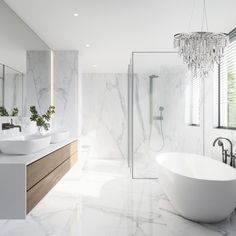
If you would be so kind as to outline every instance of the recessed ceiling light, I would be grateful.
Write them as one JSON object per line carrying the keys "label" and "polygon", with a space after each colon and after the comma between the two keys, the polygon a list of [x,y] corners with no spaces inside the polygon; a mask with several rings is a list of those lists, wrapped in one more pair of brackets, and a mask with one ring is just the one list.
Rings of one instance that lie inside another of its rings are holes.
{"label": "recessed ceiling light", "polygon": [[90,47],[90,44],[88,44],[84,45],[88,48]]}
{"label": "recessed ceiling light", "polygon": [[95,64],[92,66],[95,68],[98,66]]}
{"label": "recessed ceiling light", "polygon": [[74,13],[73,16],[77,17],[79,14],[78,13]]}

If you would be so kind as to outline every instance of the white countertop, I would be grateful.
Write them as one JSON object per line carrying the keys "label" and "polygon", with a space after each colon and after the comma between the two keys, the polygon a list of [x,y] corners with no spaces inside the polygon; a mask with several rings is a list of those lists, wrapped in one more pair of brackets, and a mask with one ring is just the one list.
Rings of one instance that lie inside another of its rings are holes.
{"label": "white countertop", "polygon": [[28,155],[9,155],[2,153],[0,153],[0,164],[22,164],[27,165],[49,154],[66,145],[78,139],[76,138],[68,138],[68,139],[62,142],[54,144],[51,144],[46,148],[38,152]]}

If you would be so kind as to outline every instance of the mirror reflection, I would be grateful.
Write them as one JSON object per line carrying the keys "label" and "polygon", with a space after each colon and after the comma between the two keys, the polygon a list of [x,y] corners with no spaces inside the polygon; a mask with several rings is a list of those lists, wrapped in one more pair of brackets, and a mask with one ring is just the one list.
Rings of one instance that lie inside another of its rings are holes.
{"label": "mirror reflection", "polygon": [[4,113],[0,115],[5,116],[20,116],[22,115],[23,105],[23,73],[20,72],[16,70],[5,65],[1,65],[1,76],[0,81],[1,97],[1,101],[0,103],[3,110],[4,108]]}
{"label": "mirror reflection", "polygon": [[50,47],[27,25],[12,11],[5,2],[0,0],[0,60],[0,107],[4,106],[9,114],[11,113],[16,106],[19,110],[19,116],[27,117],[30,116],[29,107],[34,105],[40,113],[45,113],[50,104],[50,91],[51,86],[50,73]]}
{"label": "mirror reflection", "polygon": [[4,83],[3,82],[3,65],[0,64],[0,106],[3,106],[3,101],[4,97],[3,92],[3,87]]}

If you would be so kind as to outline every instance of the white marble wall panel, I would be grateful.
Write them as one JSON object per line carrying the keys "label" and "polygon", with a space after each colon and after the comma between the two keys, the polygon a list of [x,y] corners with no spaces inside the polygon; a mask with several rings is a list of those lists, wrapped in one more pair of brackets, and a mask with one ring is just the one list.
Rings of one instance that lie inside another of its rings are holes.
{"label": "white marble wall panel", "polygon": [[54,51],[54,88],[53,92],[54,100],[54,104],[56,108],[56,112],[52,124],[52,128],[54,131],[59,130],[70,130],[70,135],[74,137],[78,135],[79,131],[78,130],[78,51]]}
{"label": "white marble wall panel", "polygon": [[[139,175],[141,176],[150,177],[151,168],[154,168],[154,175],[156,176],[155,156],[160,152],[187,152],[202,153],[203,147],[202,140],[202,127],[194,127],[190,126],[185,123],[185,94],[186,70],[182,67],[164,67],[160,69],[159,78],[153,80],[153,108],[152,121],[150,115],[150,83],[149,74],[136,74],[134,85],[134,136],[134,169],[140,170]],[[82,102],[80,111],[82,119],[82,143],[89,151],[89,158],[108,159],[127,158],[128,133],[127,100],[128,87],[127,74],[83,74],[81,83],[82,97]],[[164,145],[161,130],[160,120],[153,120],[154,117],[159,115],[159,107],[164,106],[162,126],[164,141]]]}
{"label": "white marble wall panel", "polygon": [[83,146],[89,149],[89,158],[108,159],[122,159],[127,158],[127,82],[128,84],[127,74],[82,74],[81,88],[82,92],[81,108],[80,112],[81,112],[82,121],[81,135]]}
{"label": "white marble wall panel", "polygon": [[27,70],[26,77],[25,81],[26,95],[24,103],[24,112],[25,116],[30,116],[29,107],[32,106],[36,106],[36,108],[41,114],[46,112],[46,111],[50,105],[50,51],[27,51]]}

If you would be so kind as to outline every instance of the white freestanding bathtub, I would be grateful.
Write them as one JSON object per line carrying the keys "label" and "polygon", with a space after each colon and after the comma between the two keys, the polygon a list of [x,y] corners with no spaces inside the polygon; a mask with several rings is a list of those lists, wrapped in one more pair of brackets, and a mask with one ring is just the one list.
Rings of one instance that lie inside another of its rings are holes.
{"label": "white freestanding bathtub", "polygon": [[233,212],[236,206],[236,169],[218,161],[205,156],[183,153],[164,153],[158,155],[156,159],[158,164],[160,182],[164,190],[173,206],[179,214],[188,219],[199,222],[206,222],[210,223],[222,221]]}

